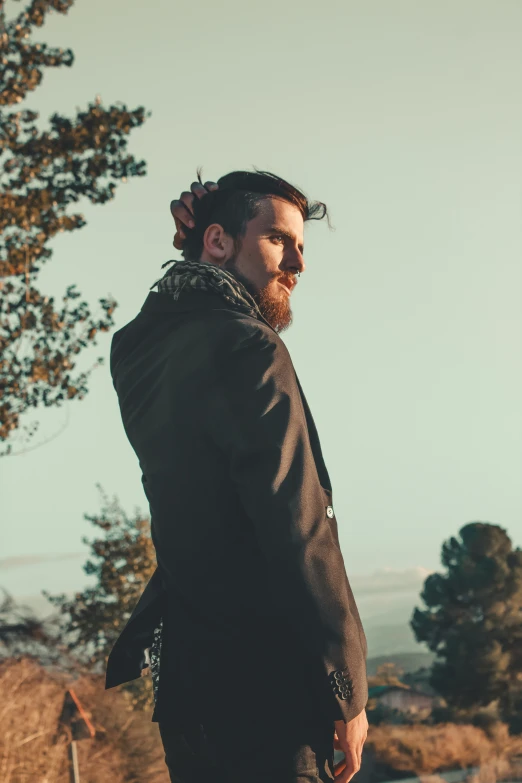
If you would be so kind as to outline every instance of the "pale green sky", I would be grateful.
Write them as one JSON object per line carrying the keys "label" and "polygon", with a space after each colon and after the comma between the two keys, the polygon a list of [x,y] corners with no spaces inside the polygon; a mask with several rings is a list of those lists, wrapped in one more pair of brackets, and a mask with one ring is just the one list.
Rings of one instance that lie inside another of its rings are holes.
{"label": "pale green sky", "polygon": [[[522,263],[522,100],[522,4],[517,0],[422,0],[307,3],[287,0],[175,3],[159,0],[78,0],[67,16],[54,15],[36,38],[75,50],[75,66],[47,72],[43,85],[24,105],[39,110],[44,121],[55,111],[70,116],[100,94],[105,105],[118,101],[152,110],[152,117],[130,137],[130,152],[148,161],[148,176],[121,186],[114,201],[104,206],[80,205],[89,224],[83,230],[56,238],[54,257],[40,277],[42,290],[59,297],[73,281],[92,306],[110,292],[120,303],[115,315],[118,329],[136,315],[166,260],[177,257],[168,203],[191,184],[198,164],[212,180],[231,170],[255,165],[272,170],[328,204],[336,230],[330,233],[325,222],[306,226],[306,270],[293,297],[294,324],[282,337],[289,349],[316,422],[333,487],[333,499],[347,571],[362,586],[376,569],[392,569],[394,585],[438,566],[441,542],[471,520],[504,525],[517,545],[522,545]],[[41,409],[39,441],[69,423],[62,435],[31,453],[1,460],[2,558],[82,552],[81,537],[94,531],[82,515],[100,510],[97,481],[131,513],[136,506],[148,513],[136,457],[125,437],[108,367],[111,332],[83,359],[84,368],[103,353],[107,363],[94,374],[87,399],[53,411]],[[82,586],[81,557],[0,569],[0,582],[21,595]]]}

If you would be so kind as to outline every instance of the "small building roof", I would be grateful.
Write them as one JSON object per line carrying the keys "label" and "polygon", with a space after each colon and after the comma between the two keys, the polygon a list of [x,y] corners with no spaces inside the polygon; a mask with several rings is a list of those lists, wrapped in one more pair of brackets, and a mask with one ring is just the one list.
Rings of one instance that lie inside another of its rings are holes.
{"label": "small building roof", "polygon": [[392,691],[406,691],[413,695],[420,695],[429,698],[434,698],[430,695],[420,690],[411,688],[405,684],[397,685],[383,685],[373,686],[369,688],[368,693],[369,698],[375,698]]}

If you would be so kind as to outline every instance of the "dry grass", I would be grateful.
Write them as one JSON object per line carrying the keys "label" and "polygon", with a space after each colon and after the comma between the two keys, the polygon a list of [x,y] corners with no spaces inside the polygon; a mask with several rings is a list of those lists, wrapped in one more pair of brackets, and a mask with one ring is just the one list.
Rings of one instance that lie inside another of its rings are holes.
{"label": "dry grass", "polygon": [[397,726],[383,725],[370,727],[367,744],[373,751],[378,764],[396,771],[411,772],[418,775],[469,767],[482,767],[486,770],[496,770],[495,775],[499,777],[503,771],[509,769],[509,760],[522,752],[522,737],[510,736],[506,724],[498,724],[486,734],[483,730],[471,725],[442,724],[433,726],[418,725],[406,726]]}
{"label": "dry grass", "polygon": [[95,739],[78,741],[79,763],[82,783],[98,783],[109,780],[113,783],[168,783],[169,779],[164,762],[164,755],[157,726],[150,721],[150,714],[132,711],[124,694],[111,690],[105,692],[102,676],[85,675],[74,681],[60,673],[52,673],[30,658],[4,660],[0,665],[0,778],[3,783],[69,783],[68,760],[67,752],[69,739],[65,734],[56,732],[66,688],[72,686],[87,711],[97,731]]}
{"label": "dry grass", "polygon": [[[5,783],[69,783],[68,754],[69,736],[56,732],[66,688],[72,685],[96,729],[96,738],[77,742],[82,783],[170,783],[157,725],[151,722],[149,712],[134,711],[124,693],[115,690],[105,691],[102,675],[84,675],[73,681],[63,673],[49,671],[32,658],[11,658],[0,663],[0,782]],[[509,777],[511,758],[522,754],[522,737],[510,737],[506,725],[498,724],[486,733],[481,729],[468,725],[443,724],[432,726],[416,725],[410,726],[386,725],[370,727],[367,747],[372,749],[378,766],[382,770],[427,775],[457,768],[481,767],[481,773],[469,783],[491,783]],[[437,783],[435,779],[423,783]]]}

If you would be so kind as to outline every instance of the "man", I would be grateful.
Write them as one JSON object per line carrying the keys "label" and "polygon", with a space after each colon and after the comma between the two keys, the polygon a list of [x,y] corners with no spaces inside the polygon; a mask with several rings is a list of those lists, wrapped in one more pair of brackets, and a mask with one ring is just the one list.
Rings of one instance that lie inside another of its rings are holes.
{"label": "man", "polygon": [[[159,291],[149,293],[137,317],[113,335],[111,350],[111,372],[126,434],[138,457],[151,513],[151,532],[159,565],[108,658],[106,688],[138,677],[146,663],[144,652],[149,646],[156,704],[152,720],[158,721],[172,782],[193,783],[210,779],[230,783],[317,783],[334,779],[347,783],[359,768],[367,729],[366,641],[340,551],[330,483],[315,426],[287,349],[278,334],[292,324],[291,295],[304,266],[304,222],[326,216],[326,205],[308,201],[300,191],[270,172],[231,172],[216,183],[196,183],[171,206],[178,230],[174,242],[185,258],[174,264],[156,284]],[[344,760],[333,766],[333,747],[344,751]]]}

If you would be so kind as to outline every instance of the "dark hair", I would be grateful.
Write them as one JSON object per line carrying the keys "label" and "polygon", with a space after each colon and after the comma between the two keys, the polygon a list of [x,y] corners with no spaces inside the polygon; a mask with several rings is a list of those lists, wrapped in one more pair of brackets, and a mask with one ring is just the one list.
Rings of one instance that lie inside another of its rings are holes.
{"label": "dark hair", "polygon": [[[233,238],[237,248],[246,231],[247,223],[258,215],[260,202],[267,198],[276,197],[294,204],[300,211],[305,221],[327,217],[329,227],[330,223],[326,205],[321,202],[312,202],[298,189],[281,178],[270,172],[254,169],[254,172],[244,171],[235,171],[221,177],[217,182],[219,189],[210,192],[201,199],[195,198],[193,207],[195,227],[191,229],[184,227],[185,237],[182,254],[185,260],[198,261],[203,251],[203,238],[206,228],[213,223],[221,225],[226,233]],[[202,183],[201,169],[197,169],[198,182]]]}

